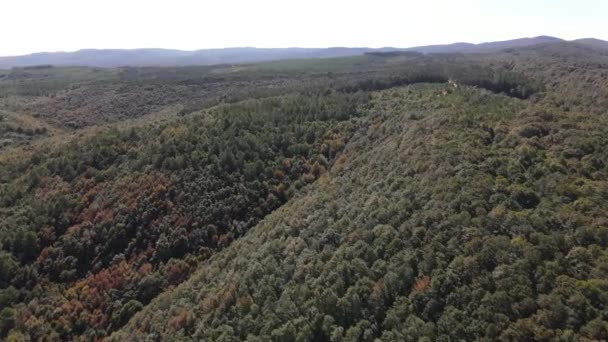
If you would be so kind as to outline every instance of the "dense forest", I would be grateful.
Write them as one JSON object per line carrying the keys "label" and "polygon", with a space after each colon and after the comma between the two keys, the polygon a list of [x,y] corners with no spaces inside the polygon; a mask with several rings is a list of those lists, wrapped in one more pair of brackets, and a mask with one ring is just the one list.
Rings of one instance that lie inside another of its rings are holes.
{"label": "dense forest", "polygon": [[98,69],[43,66],[0,71],[0,338],[9,341],[174,341],[369,341],[540,340],[608,340],[608,103],[608,51],[576,43],[558,42],[487,54],[375,53],[353,57],[237,65]]}

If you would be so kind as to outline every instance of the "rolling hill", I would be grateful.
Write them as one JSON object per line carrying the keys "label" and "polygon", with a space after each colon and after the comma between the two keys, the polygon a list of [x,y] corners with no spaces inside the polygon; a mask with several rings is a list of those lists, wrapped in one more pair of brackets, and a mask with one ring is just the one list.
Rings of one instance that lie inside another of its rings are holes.
{"label": "rolling hill", "polygon": [[[244,340],[254,341],[341,340],[347,341],[474,340],[552,340],[568,335],[574,340],[601,340],[608,337],[602,313],[608,303],[606,262],[606,186],[605,153],[606,111],[591,98],[607,103],[606,58],[568,44],[579,53],[565,58],[554,51],[535,50],[537,65],[516,64],[512,67],[549,81],[557,70],[570,71],[571,83],[547,85],[546,94],[531,100],[516,99],[465,86],[413,85],[374,92],[344,150],[325,175],[257,225],[227,249],[204,262],[186,283],[160,296],[109,339],[113,341],[148,338],[221,341]],[[604,63],[600,74],[587,62],[592,60]],[[599,94],[589,91],[599,85]]]}
{"label": "rolling hill", "polygon": [[106,50],[89,49],[72,52],[38,53],[24,56],[10,57],[0,57],[0,69],[38,65],[104,67],[108,68],[126,66],[169,66],[202,65],[248,63],[278,60],[316,58],[325,58],[360,55],[370,51],[383,51],[391,49],[345,48],[338,47],[330,48],[280,48],[274,49],[252,48],[237,48],[211,49],[192,51],[187,51],[163,49]]}
{"label": "rolling hill", "polygon": [[207,66],[98,68],[47,66],[0,71],[0,257],[0,338],[9,341],[425,341],[564,340],[593,341],[608,339],[608,216],[608,51],[573,42],[558,41],[484,53],[432,54],[410,53],[377,53],[338,58],[285,60],[251,64]]}
{"label": "rolling hill", "polygon": [[580,39],[572,41],[574,42],[590,46],[597,48],[606,49],[608,49],[608,41],[592,38],[587,38],[583,39]]}
{"label": "rolling hill", "polygon": [[523,38],[511,40],[475,44],[467,43],[457,43],[442,45],[432,45],[408,48],[407,50],[415,51],[425,53],[486,53],[497,52],[501,50],[548,43],[562,42],[563,40],[558,38],[547,36],[537,36],[539,37],[527,38]]}
{"label": "rolling hill", "polygon": [[[475,44],[467,43],[458,43],[443,45],[434,45],[405,48],[397,48],[389,47],[376,49],[368,48],[349,48],[343,47],[321,48],[238,48],[210,49],[191,51],[172,50],[168,49],[99,50],[91,49],[72,52],[38,53],[23,56],[5,57],[0,57],[0,69],[41,65],[66,66],[84,66],[109,68],[127,66],[179,66],[254,63],[267,61],[314,58],[330,58],[362,55],[369,52],[414,51],[424,53],[491,53],[506,49],[549,43],[563,42],[562,39],[546,36]],[[602,48],[606,48],[608,43],[597,39],[589,39],[575,40],[580,43]]]}

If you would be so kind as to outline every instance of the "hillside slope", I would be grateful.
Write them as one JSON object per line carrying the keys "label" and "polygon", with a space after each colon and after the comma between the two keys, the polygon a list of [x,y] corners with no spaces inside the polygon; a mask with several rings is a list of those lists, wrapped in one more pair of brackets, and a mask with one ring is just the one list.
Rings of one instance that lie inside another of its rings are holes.
{"label": "hillside slope", "polygon": [[608,128],[607,118],[578,113],[574,116],[558,110],[547,112],[538,105],[469,88],[420,85],[375,93],[367,117],[330,172],[255,227],[248,234],[202,265],[192,278],[177,289],[161,295],[110,340],[301,341],[331,341],[488,340],[548,340],[566,336],[573,340],[606,339],[606,309],[608,290],[606,208],[608,191],[605,138]]}
{"label": "hillside slope", "polygon": [[346,58],[284,61],[249,65],[111,69],[38,67],[0,72],[0,291],[0,339],[61,341],[117,340],[331,340],[491,340],[552,339],[559,335],[574,340],[606,338],[605,320],[607,290],[605,272],[607,172],[608,51],[569,42],[555,42],[487,54],[382,53]]}
{"label": "hillside slope", "polygon": [[579,39],[572,41],[574,42],[598,48],[607,49],[608,49],[608,41],[592,38],[585,38],[583,39]]}
{"label": "hillside slope", "polygon": [[372,91],[423,82],[442,83],[453,80],[526,99],[543,87],[501,66],[462,57],[408,55],[368,56],[338,59],[289,61],[237,67],[125,68],[114,70],[45,67],[11,70],[0,79],[0,106],[7,109],[7,129],[0,132],[4,147],[0,152],[0,304],[0,337],[60,340],[85,340],[104,337],[118,329],[160,293],[185,281],[201,262],[230,245],[263,218],[321,176],[331,166],[358,126],[357,118],[365,111]]}

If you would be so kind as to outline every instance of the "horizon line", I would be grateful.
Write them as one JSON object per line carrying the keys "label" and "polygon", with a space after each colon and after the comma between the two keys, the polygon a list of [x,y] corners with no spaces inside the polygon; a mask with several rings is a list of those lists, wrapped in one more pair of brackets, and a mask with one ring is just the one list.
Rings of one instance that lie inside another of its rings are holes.
{"label": "horizon line", "polygon": [[252,49],[265,49],[269,50],[292,49],[333,49],[337,48],[350,49],[409,49],[419,47],[438,46],[460,44],[480,45],[490,43],[511,41],[512,40],[542,38],[551,38],[560,40],[570,42],[586,39],[592,39],[603,40],[597,38],[589,37],[585,37],[568,40],[556,36],[544,35],[531,36],[508,39],[504,40],[486,41],[478,43],[474,43],[463,41],[457,41],[449,43],[437,43],[422,45],[418,45],[402,47],[396,46],[383,46],[379,47],[361,46],[338,46],[314,47],[298,46],[276,47],[265,47],[249,46],[245,45],[241,46],[212,47],[208,48],[192,49],[167,48],[161,47],[145,47],[123,48],[81,48],[74,50],[70,50],[40,51],[22,54],[10,55],[2,55],[0,58],[14,58],[40,54],[66,54],[87,51],[126,51],[149,50],[155,50],[176,51],[189,53],[193,53],[208,50]]}

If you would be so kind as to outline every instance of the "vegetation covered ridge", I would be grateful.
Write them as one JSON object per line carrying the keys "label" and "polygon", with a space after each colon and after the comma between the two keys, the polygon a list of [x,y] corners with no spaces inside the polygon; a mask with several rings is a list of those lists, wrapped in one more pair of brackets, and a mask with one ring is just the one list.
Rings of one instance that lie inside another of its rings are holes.
{"label": "vegetation covered ridge", "polygon": [[417,85],[375,93],[367,116],[332,169],[311,187],[274,212],[229,247],[205,261],[186,283],[161,295],[108,340],[302,341],[519,340],[601,340],[607,338],[605,311],[608,297],[607,258],[608,231],[605,215],[608,191],[604,134],[608,126],[607,116],[580,113],[575,116],[559,110],[547,112],[547,102],[533,104],[467,87],[447,88],[443,85]]}
{"label": "vegetation covered ridge", "polygon": [[565,42],[479,55],[380,54],[321,60],[295,60],[254,64],[205,67],[96,69],[43,67],[0,71],[0,340],[90,341],[110,339],[165,340],[389,341],[394,340],[550,340],[565,336],[566,340],[606,340],[605,228],[608,79],[608,51]]}
{"label": "vegetation covered ridge", "polygon": [[264,216],[288,200],[294,192],[318,178],[328,168],[349,137],[352,124],[349,119],[357,116],[357,108],[368,99],[362,94],[345,95],[329,93],[319,97],[292,95],[225,105],[179,120],[124,130],[109,129],[82,141],[76,140],[59,148],[40,150],[28,159],[1,166],[2,188],[0,199],[2,221],[0,225],[2,248],[1,298],[7,307],[21,302],[29,304],[16,306],[17,328],[33,338],[72,339],[81,334],[90,337],[117,329],[134,313],[160,292],[186,279],[199,262],[239,237]]}

